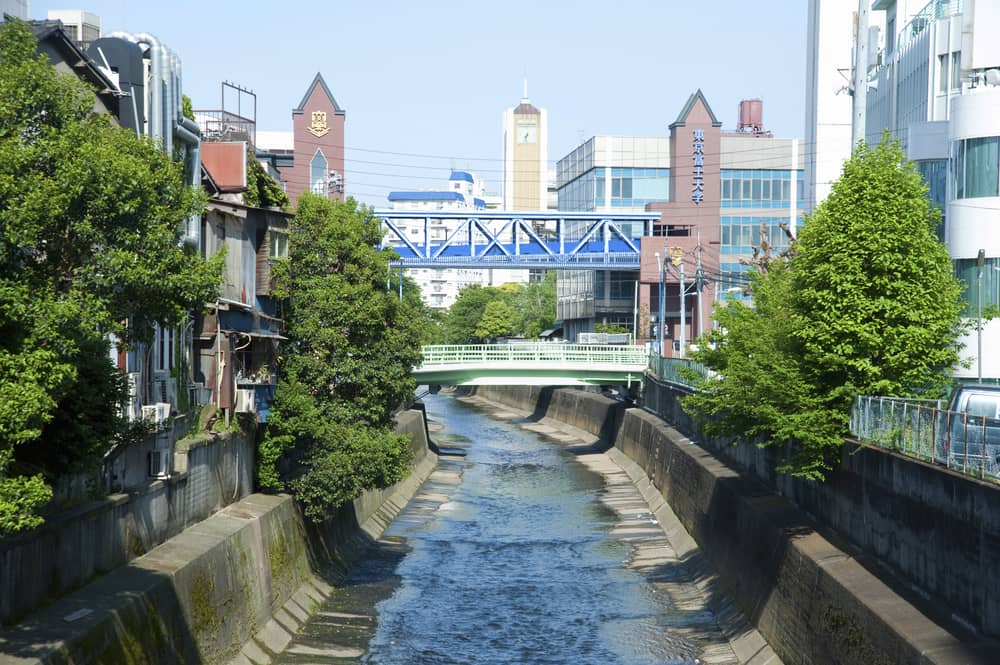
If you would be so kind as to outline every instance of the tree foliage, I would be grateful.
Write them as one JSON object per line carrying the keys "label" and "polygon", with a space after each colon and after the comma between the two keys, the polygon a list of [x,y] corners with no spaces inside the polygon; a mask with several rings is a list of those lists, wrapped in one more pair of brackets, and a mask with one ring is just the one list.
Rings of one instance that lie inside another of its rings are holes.
{"label": "tree foliage", "polygon": [[[482,335],[486,329],[477,330],[491,302],[501,303],[514,311],[508,333],[535,339],[543,330],[553,326],[555,319],[556,290],[555,271],[548,271],[542,281],[528,284],[505,284],[498,287],[474,285],[464,287],[442,323],[442,337],[447,344],[464,344],[485,341],[498,335]],[[494,306],[494,313],[500,311]]]}
{"label": "tree foliage", "polygon": [[482,316],[477,324],[475,332],[476,337],[485,341],[492,341],[499,337],[508,335],[513,332],[515,313],[513,308],[502,301],[497,300],[487,303]]}
{"label": "tree foliage", "polygon": [[276,207],[284,210],[288,208],[290,204],[289,198],[279,183],[272,178],[256,158],[252,151],[247,152],[247,191],[245,196],[246,202],[250,206],[267,208]]}
{"label": "tree foliage", "polygon": [[118,414],[124,386],[109,361],[107,334],[114,333],[125,345],[146,337],[154,322],[179,323],[189,309],[214,297],[222,263],[205,261],[180,242],[184,220],[200,211],[201,197],[186,185],[179,166],[155,144],[114,125],[108,117],[93,114],[93,92],[71,74],[59,74],[37,50],[37,42],[24,23],[14,20],[0,25],[0,532],[35,525],[34,512],[47,498],[38,473],[48,480],[73,467],[95,462],[124,425]]}
{"label": "tree foliage", "polygon": [[391,432],[392,414],[411,397],[416,386],[410,372],[419,361],[420,317],[412,298],[399,299],[396,291],[385,289],[390,250],[376,250],[381,235],[379,219],[351,199],[343,203],[306,193],[300,197],[296,214],[290,225],[289,258],[275,267],[276,295],[284,299],[288,339],[280,361],[281,374],[265,438],[260,447],[258,482],[265,489],[294,491],[310,517],[321,521],[342,504],[358,496],[362,490],[386,486],[405,475],[410,458],[408,440]]}
{"label": "tree foliage", "polygon": [[935,234],[939,213],[926,196],[926,188],[912,164],[906,163],[898,144],[887,140],[873,149],[860,143],[830,195],[806,221],[789,260],[770,260],[766,271],[755,271],[752,287],[754,308],[733,302],[715,314],[719,327],[711,333],[695,357],[718,373],[685,403],[702,417],[708,433],[746,436],[765,445],[779,445],[784,450],[781,470],[816,479],[832,467],[846,431],[851,400],[859,394],[940,396],[948,382],[947,373],[958,361],[958,338],[962,334],[960,284],[953,276],[949,256]]}

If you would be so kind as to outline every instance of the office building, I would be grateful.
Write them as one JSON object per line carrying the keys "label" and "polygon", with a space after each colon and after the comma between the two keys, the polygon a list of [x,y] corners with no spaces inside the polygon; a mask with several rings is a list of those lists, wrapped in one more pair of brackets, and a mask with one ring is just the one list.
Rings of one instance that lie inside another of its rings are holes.
{"label": "office building", "polygon": [[[872,24],[880,29],[878,41],[868,44],[877,64],[869,70],[864,131],[868,143],[878,142],[885,131],[900,141],[908,158],[914,161],[927,182],[931,199],[943,212],[942,235],[954,263],[956,275],[965,282],[966,316],[976,319],[980,308],[1000,305],[1000,39],[1000,5],[994,0],[934,0],[917,3],[910,0],[876,0],[872,6]],[[957,377],[1000,380],[1000,320],[983,322],[981,340],[975,330],[965,337],[963,356],[969,363],[955,368]],[[981,341],[983,357],[976,356]]]}
{"label": "office building", "polygon": [[[742,101],[736,131],[725,132],[700,90],[692,95],[671,127],[669,137],[593,137],[560,160],[557,166],[560,209],[615,212],[659,211],[663,214],[652,235],[641,237],[641,267],[639,271],[560,271],[557,290],[557,315],[569,340],[601,323],[617,324],[635,331],[638,340],[661,336],[677,344],[664,344],[664,355],[682,355],[681,336],[689,343],[710,324],[711,305],[717,293],[739,298],[746,271],[756,249],[778,253],[789,244],[783,226],[793,234],[801,215],[803,146],[799,139],[777,139],[764,129],[762,100]],[[663,269],[664,313],[662,324],[658,326],[660,277],[656,255]],[[680,281],[682,265],[687,293],[683,317],[680,299]],[[641,229],[626,229],[630,235],[641,234]]]}
{"label": "office building", "polygon": [[[392,211],[413,211],[413,218],[396,220],[400,231],[415,242],[422,243],[426,231],[428,242],[437,246],[450,238],[462,220],[451,217],[447,218],[434,217],[434,213],[442,211],[484,210],[488,208],[485,181],[468,171],[453,170],[444,189],[428,191],[394,191],[387,196]],[[463,288],[474,284],[485,286],[507,283],[527,283],[529,275],[527,270],[470,268],[410,268],[405,272],[420,288],[423,300],[430,307],[444,309],[452,305]]]}

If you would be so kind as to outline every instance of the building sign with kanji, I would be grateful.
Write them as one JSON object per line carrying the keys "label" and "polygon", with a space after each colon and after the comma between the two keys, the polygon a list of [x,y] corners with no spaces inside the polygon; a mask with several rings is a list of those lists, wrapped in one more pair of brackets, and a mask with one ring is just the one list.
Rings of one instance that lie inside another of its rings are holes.
{"label": "building sign with kanji", "polygon": [[700,129],[693,130],[693,183],[691,199],[695,204],[700,204],[704,199],[704,130]]}

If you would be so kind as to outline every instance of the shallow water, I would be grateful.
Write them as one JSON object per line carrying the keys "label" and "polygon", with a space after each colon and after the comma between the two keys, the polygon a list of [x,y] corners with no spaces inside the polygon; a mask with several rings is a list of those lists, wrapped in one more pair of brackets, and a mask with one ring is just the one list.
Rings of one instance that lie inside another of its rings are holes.
{"label": "shallow water", "polygon": [[[636,542],[610,533],[623,518],[600,499],[608,493],[603,477],[579,464],[565,446],[519,427],[517,423],[492,419],[478,409],[447,395],[425,398],[429,418],[444,427],[431,435],[442,446],[465,449],[466,457],[443,457],[437,470],[386,531],[381,540],[279,660],[283,663],[452,664],[524,664],[608,665],[695,664],[703,644],[694,644],[685,630],[692,622],[714,624],[714,620],[696,607],[677,608],[651,573],[628,566]],[[723,638],[722,651],[732,654]]]}

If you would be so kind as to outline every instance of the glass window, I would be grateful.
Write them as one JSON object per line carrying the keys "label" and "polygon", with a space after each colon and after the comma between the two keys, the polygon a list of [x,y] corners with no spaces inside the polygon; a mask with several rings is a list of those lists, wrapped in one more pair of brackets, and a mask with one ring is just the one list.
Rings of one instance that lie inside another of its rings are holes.
{"label": "glass window", "polygon": [[283,258],[288,256],[288,234],[271,230],[270,235],[271,242],[270,253],[270,258]]}
{"label": "glass window", "polygon": [[998,196],[998,185],[1000,185],[1000,169],[998,163],[998,149],[1000,142],[997,137],[978,138],[955,141],[953,163],[955,182],[955,197],[959,199]]}
{"label": "glass window", "polygon": [[938,55],[938,93],[946,93],[948,90],[948,85],[949,81],[948,72],[949,56],[946,54],[942,55]]}
{"label": "glass window", "polygon": [[322,150],[318,149],[311,160],[310,167],[310,190],[314,193],[321,195],[327,194],[327,185],[328,163]]}
{"label": "glass window", "polygon": [[950,88],[955,89],[960,88],[960,51],[956,51],[951,54],[950,86]]}

